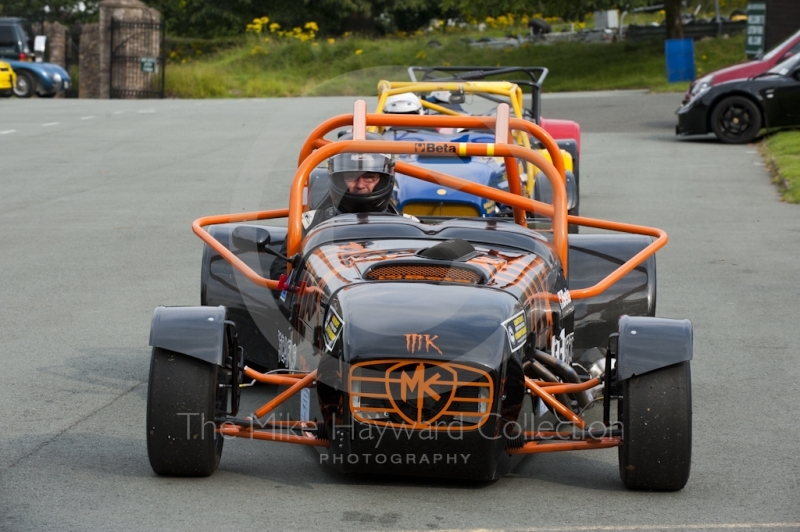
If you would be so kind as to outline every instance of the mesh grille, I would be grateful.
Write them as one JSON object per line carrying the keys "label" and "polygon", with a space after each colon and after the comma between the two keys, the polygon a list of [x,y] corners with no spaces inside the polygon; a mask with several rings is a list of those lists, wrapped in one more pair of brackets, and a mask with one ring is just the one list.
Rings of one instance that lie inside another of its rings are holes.
{"label": "mesh grille", "polygon": [[480,215],[478,208],[472,205],[456,203],[436,203],[415,202],[406,204],[403,208],[403,214],[418,216],[443,216],[466,217],[479,217]]}
{"label": "mesh grille", "polygon": [[478,284],[480,280],[480,276],[475,272],[468,269],[448,266],[428,265],[388,265],[386,266],[378,266],[370,270],[366,275],[366,279],[374,281],[407,280],[444,282],[451,282],[467,284]]}
{"label": "mesh grille", "polygon": [[403,426],[418,429],[448,430],[456,427],[466,430],[476,429],[490,417],[493,393],[493,382],[486,372],[461,364],[413,360],[375,361],[356,364],[350,371],[350,406],[355,418],[361,422],[386,426]]}

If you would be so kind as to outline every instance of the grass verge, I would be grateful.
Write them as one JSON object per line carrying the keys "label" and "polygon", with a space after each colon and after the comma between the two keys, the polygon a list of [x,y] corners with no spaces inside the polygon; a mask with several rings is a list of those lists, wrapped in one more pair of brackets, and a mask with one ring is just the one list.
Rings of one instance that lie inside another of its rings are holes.
{"label": "grass verge", "polygon": [[[377,39],[373,40],[355,37],[310,42],[266,40],[252,36],[241,45],[211,54],[197,54],[174,59],[166,69],[166,89],[168,96],[183,98],[264,97],[312,95],[374,95],[379,79],[407,80],[406,68],[410,65],[493,65],[546,66],[550,71],[544,85],[545,92],[617,89],[650,89],[660,91],[685,91],[689,83],[666,84],[664,42],[622,42],[607,44],[577,43],[561,43],[546,45],[524,45],[517,48],[495,49],[470,47],[463,39],[464,34]],[[744,35],[729,38],[707,39],[696,42],[696,60],[698,75],[744,59]]]}
{"label": "grass verge", "polygon": [[760,143],[761,151],[772,173],[774,182],[779,186],[783,200],[792,203],[800,203],[800,131],[785,131],[770,136]]}

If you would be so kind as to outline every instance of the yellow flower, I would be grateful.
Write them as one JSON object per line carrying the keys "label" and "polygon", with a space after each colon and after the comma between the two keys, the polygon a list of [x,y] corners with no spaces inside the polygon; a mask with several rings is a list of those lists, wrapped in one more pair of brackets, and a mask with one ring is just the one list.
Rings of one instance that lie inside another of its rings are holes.
{"label": "yellow flower", "polygon": [[315,32],[320,31],[316,22],[310,21],[305,24],[304,28],[308,30],[311,30]]}
{"label": "yellow flower", "polygon": [[351,31],[347,31],[342,34],[342,37],[345,38],[349,37],[353,34],[352,33]]}
{"label": "yellow flower", "polygon": [[313,44],[312,42],[312,46],[319,46],[319,43],[318,42],[314,42]]}
{"label": "yellow flower", "polygon": [[703,60],[707,60],[707,56],[706,55],[702,55],[701,58]]}
{"label": "yellow flower", "polygon": [[264,42],[270,42],[270,37],[265,37],[264,40]]}
{"label": "yellow flower", "polygon": [[336,42],[335,38],[331,38],[333,37],[329,38],[328,37],[327,42],[330,44],[334,44]]}
{"label": "yellow flower", "polygon": [[275,22],[271,24],[270,23],[269,28],[270,32],[274,33],[276,31],[280,29],[280,24],[279,24]]}
{"label": "yellow flower", "polygon": [[355,55],[360,55],[364,52],[363,51],[362,49],[358,49],[354,51]]}
{"label": "yellow flower", "polygon": [[255,21],[253,22],[258,22],[263,25],[268,23],[269,22],[269,18],[267,17],[262,17],[258,19],[253,20]]}
{"label": "yellow flower", "polygon": [[416,59],[425,59],[427,56],[426,52],[424,50],[420,50],[415,56]]}

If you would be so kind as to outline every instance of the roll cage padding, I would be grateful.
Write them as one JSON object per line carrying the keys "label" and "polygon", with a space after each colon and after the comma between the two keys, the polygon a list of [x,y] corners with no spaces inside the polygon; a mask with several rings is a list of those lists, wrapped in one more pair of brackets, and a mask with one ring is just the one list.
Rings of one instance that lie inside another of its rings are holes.
{"label": "roll cage padding", "polygon": [[693,329],[690,319],[678,320],[652,317],[630,316],[625,315],[619,321],[619,331],[617,361],[617,379],[620,381],[678,363],[691,360],[693,356]]}
{"label": "roll cage padding", "polygon": [[227,318],[227,309],[221,306],[217,307],[200,306],[196,307],[168,307],[160,306],[155,309],[151,323],[149,345],[159,348],[177,352],[212,364],[223,365],[225,353],[223,352],[225,329],[225,322]]}

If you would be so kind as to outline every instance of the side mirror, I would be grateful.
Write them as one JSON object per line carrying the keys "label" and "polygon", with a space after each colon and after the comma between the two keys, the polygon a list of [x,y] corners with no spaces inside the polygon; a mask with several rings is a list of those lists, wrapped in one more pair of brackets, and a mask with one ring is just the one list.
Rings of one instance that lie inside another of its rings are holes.
{"label": "side mirror", "polygon": [[242,251],[251,251],[264,252],[270,244],[270,233],[266,228],[257,226],[245,225],[236,227],[231,234],[231,239],[233,246]]}

